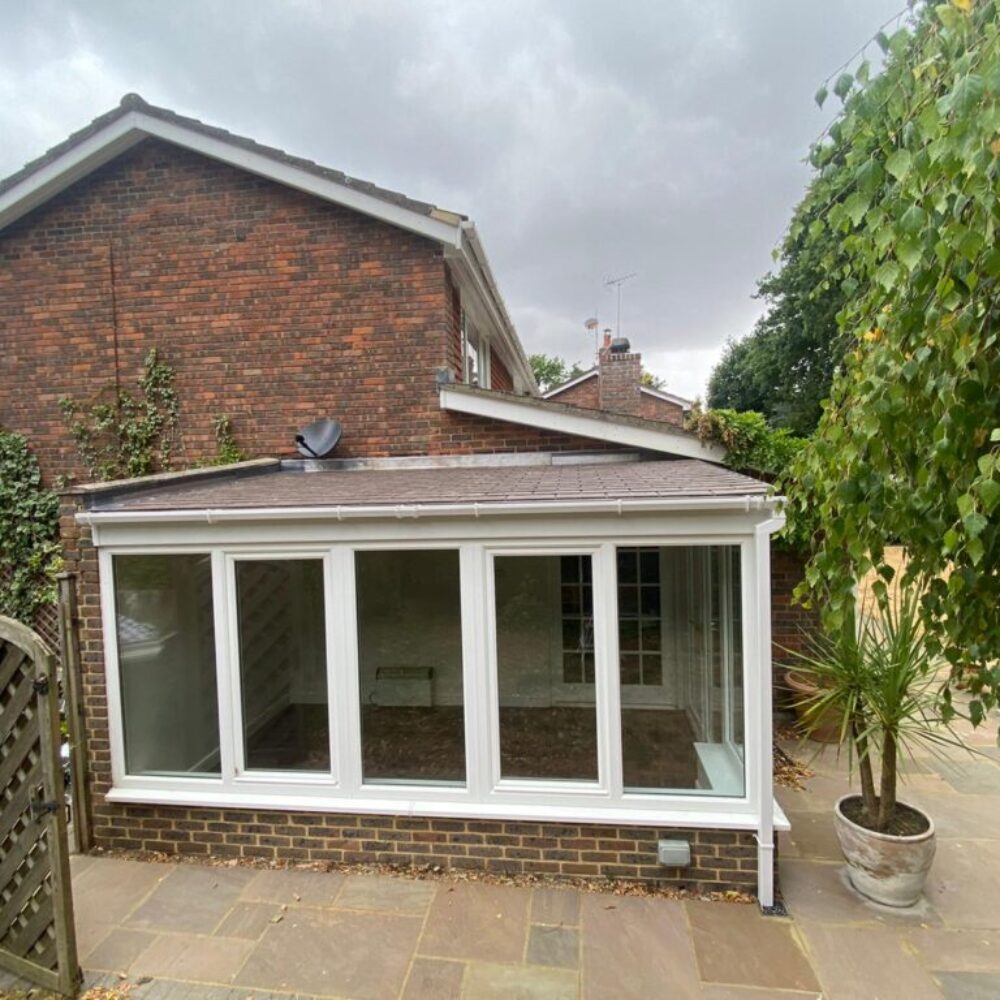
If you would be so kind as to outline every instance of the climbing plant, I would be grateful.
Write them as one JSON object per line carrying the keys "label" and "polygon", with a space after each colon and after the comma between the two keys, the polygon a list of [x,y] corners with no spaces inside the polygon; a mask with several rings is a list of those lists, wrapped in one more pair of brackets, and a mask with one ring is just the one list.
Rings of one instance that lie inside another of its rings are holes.
{"label": "climbing plant", "polygon": [[765,415],[755,411],[741,412],[731,409],[704,409],[695,403],[685,427],[696,434],[701,441],[718,443],[726,449],[726,464],[737,470],[773,479],[784,474],[805,443],[804,439],[785,429],[771,430]]}
{"label": "climbing plant", "polygon": [[112,386],[103,390],[89,403],[81,403],[69,397],[62,398],[59,405],[67,422],[81,458],[91,476],[102,481],[141,476],[170,468],[179,415],[178,398],[173,386],[174,369],[161,359],[154,347],[146,356],[144,369],[136,384],[136,392]]}
{"label": "climbing plant", "polygon": [[61,565],[57,539],[59,506],[57,495],[43,487],[40,468],[25,439],[20,435],[0,430],[0,613],[32,625],[39,608],[56,601],[55,574]]}
{"label": "climbing plant", "polygon": [[979,722],[1000,694],[1000,346],[1000,245],[1000,13],[997,0],[953,0],[949,3],[918,5],[903,25],[872,40],[883,50],[883,69],[873,77],[866,60],[843,70],[816,94],[821,106],[832,91],[843,102],[835,120],[811,151],[814,178],[793,222],[792,235],[814,242],[830,275],[848,294],[837,321],[848,348],[815,435],[793,464],[788,487],[791,517],[819,518],[805,588],[819,597],[831,628],[850,620],[855,580],[873,568],[885,582],[894,576],[884,546],[898,540],[908,555],[907,578],[930,579],[921,606],[930,641],[973,690],[972,719]]}
{"label": "climbing plant", "polygon": [[211,464],[216,465],[227,465],[244,461],[248,456],[235,439],[231,418],[227,415],[218,415],[213,422],[213,426],[216,443],[216,455]]}

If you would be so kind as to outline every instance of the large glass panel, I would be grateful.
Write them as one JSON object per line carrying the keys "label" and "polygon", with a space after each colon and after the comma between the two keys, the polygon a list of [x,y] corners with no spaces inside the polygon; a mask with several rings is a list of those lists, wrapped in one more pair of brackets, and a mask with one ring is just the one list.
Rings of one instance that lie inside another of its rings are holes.
{"label": "large glass panel", "polygon": [[404,782],[463,783],[465,779],[464,699],[459,554],[457,550],[357,551],[356,555],[357,605],[363,777],[366,782]]}
{"label": "large glass panel", "polygon": [[564,556],[498,556],[494,559],[501,777],[597,781],[598,767],[594,664],[592,567],[589,555]]}
{"label": "large glass panel", "polygon": [[323,564],[321,559],[237,560],[236,565],[236,587],[239,635],[240,671],[246,768],[259,770],[330,771],[330,761]]}
{"label": "large glass panel", "polygon": [[631,792],[681,791],[740,797],[744,791],[742,698],[743,676],[741,629],[740,551],[738,546],[674,546],[658,548],[620,548],[617,553],[619,608],[619,632],[624,786]]}
{"label": "large glass panel", "polygon": [[139,775],[218,775],[220,771],[219,740],[211,561],[207,554],[179,554],[175,555],[122,555],[113,557],[117,640],[127,774]]}

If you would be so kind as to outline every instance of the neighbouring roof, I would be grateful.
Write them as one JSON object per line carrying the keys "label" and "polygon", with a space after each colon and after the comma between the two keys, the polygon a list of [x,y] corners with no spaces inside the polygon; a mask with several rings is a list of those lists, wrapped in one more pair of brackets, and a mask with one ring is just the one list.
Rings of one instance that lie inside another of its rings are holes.
{"label": "neighbouring roof", "polygon": [[388,515],[409,506],[489,505],[557,502],[762,497],[770,490],[765,483],[712,464],[686,458],[677,460],[602,462],[591,464],[513,465],[431,468],[402,468],[322,469],[322,463],[281,462],[257,463],[254,468],[218,469],[207,474],[161,478],[144,487],[142,480],[82,489],[92,512],[216,511],[273,508],[378,508]]}
{"label": "neighbouring roof", "polygon": [[[599,374],[599,367],[594,367],[577,376],[544,392],[542,398],[551,399]],[[641,392],[674,404],[688,411],[694,405],[694,401],[662,389],[657,389],[650,386],[640,385]]]}

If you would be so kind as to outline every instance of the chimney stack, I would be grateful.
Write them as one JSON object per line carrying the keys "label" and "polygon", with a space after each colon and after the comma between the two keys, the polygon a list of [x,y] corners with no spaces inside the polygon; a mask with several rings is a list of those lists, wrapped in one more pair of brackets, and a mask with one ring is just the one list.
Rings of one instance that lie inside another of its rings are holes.
{"label": "chimney stack", "polygon": [[641,354],[631,352],[629,343],[624,338],[612,341],[611,330],[605,330],[604,341],[598,360],[599,405],[601,410],[638,417],[641,409]]}

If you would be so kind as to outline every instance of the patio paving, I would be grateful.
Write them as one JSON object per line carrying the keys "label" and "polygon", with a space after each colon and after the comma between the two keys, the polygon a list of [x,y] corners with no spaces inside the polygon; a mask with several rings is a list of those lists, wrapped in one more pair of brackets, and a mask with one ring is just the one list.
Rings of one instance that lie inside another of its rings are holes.
{"label": "patio paving", "polygon": [[[900,797],[926,809],[938,823],[938,852],[923,902],[905,912],[877,906],[859,897],[847,884],[831,829],[830,805],[847,787],[843,764],[829,747],[808,762],[815,772],[804,790],[778,789],[778,797],[794,824],[780,849],[781,884],[790,917],[763,917],[755,906],[581,892],[571,888],[510,886],[374,875],[155,864],[114,858],[78,857],[73,860],[80,955],[88,985],[116,986],[129,981],[134,1000],[302,1000],[319,997],[347,1000],[749,1000],[897,1000],[1000,998],[1000,755],[993,751],[994,730],[972,737],[988,753],[973,760],[949,752],[948,764],[924,757],[912,762]],[[0,997],[16,981],[0,972]]]}

